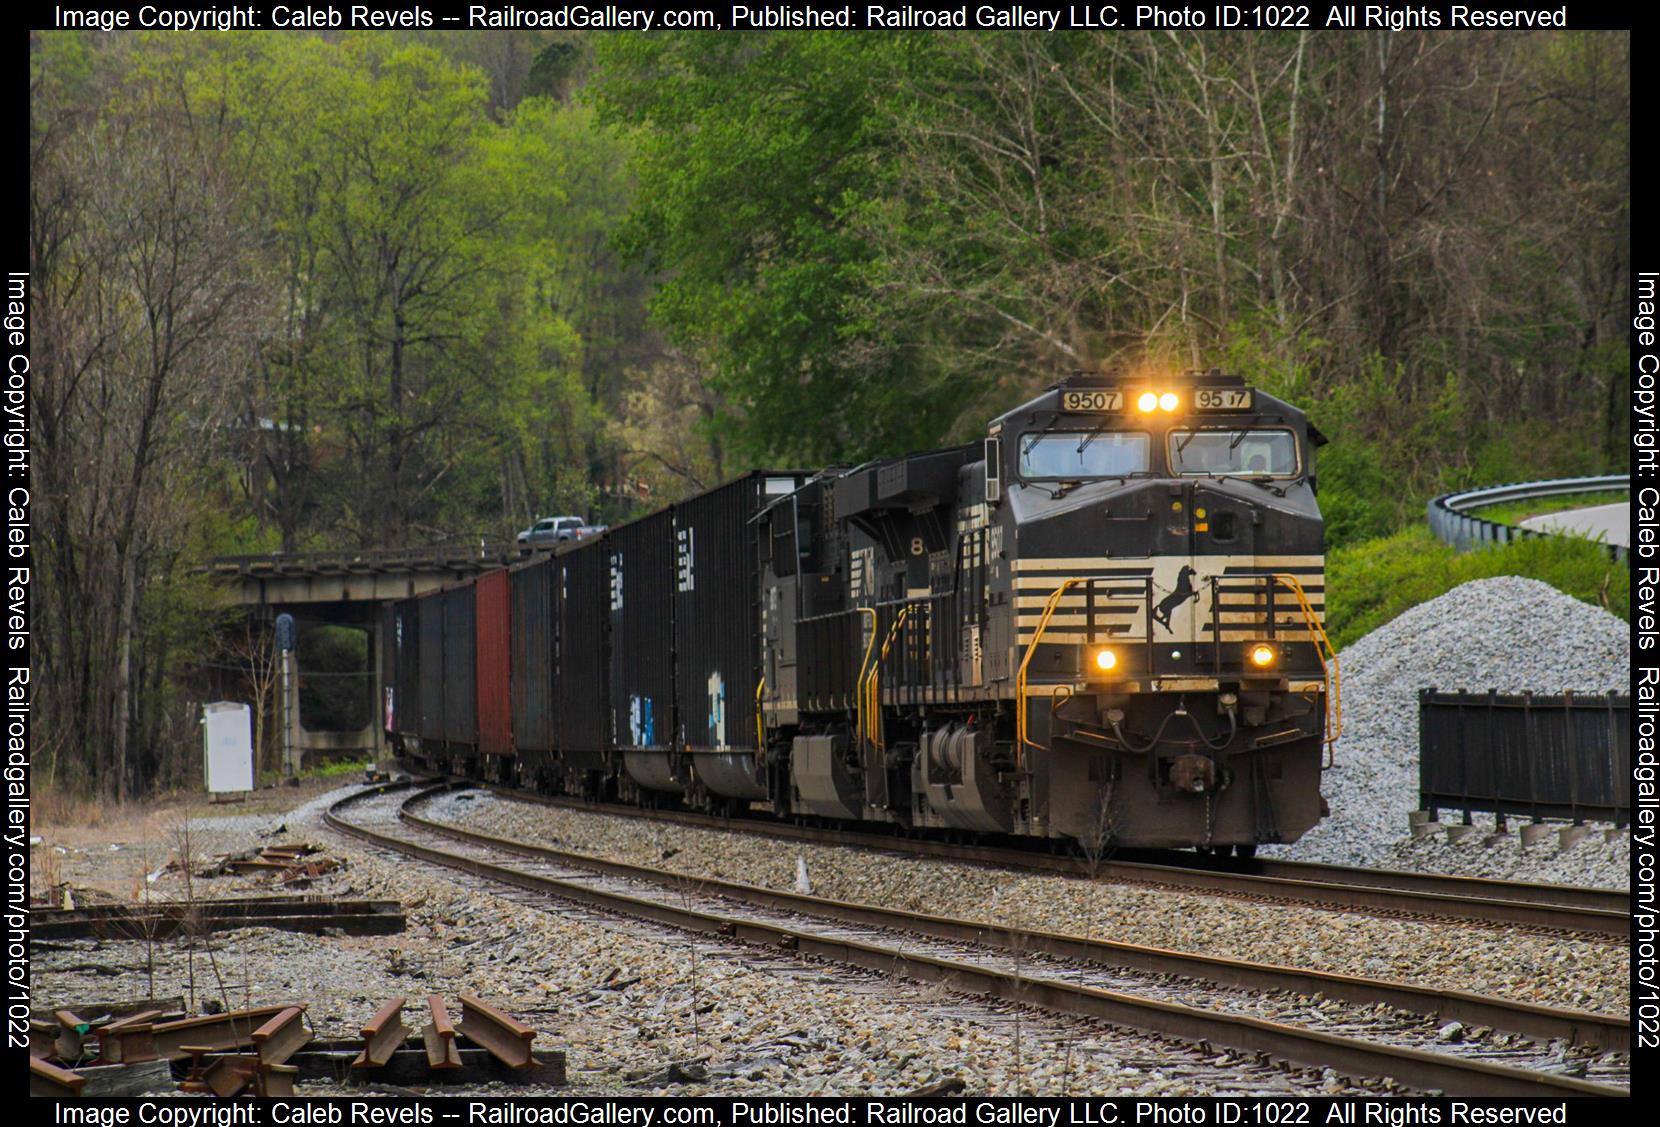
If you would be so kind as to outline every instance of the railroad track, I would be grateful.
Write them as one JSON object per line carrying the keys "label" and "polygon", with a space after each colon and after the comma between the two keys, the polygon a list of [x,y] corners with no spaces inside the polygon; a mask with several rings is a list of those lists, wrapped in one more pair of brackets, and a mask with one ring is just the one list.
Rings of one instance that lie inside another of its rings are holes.
{"label": "railroad track", "polygon": [[[674,927],[912,979],[1167,1036],[1357,1077],[1385,1078],[1410,1088],[1462,1095],[1626,1095],[1619,1055],[1597,1061],[1597,1080],[1581,1079],[1561,1071],[1590,1061],[1570,1061],[1542,1046],[1503,1047],[1469,1044],[1426,1050],[1441,1015],[1460,1013],[1485,1024],[1606,1048],[1628,1043],[1622,1024],[1596,1015],[1564,1013],[1465,994],[1404,986],[971,923],[809,897],[722,881],[700,880],[477,833],[424,818],[412,809],[445,789],[423,789],[398,811],[402,837],[355,824],[340,813],[378,790],[351,797],[328,811],[328,824],[374,844],[507,885]],[[1299,1024],[1263,1017],[1271,990],[1342,997],[1352,1011],[1334,1015],[1324,1006],[1312,1007]],[[1402,1019],[1395,1006],[1436,1017]]]}
{"label": "railroad track", "polygon": [[1155,861],[1106,858],[1093,862],[1084,857],[981,844],[967,844],[842,828],[830,828],[741,817],[727,818],[681,810],[662,810],[544,795],[494,785],[486,787],[504,798],[633,818],[642,818],[723,831],[736,831],[825,845],[865,847],[939,859],[1234,896],[1269,902],[1302,904],[1409,919],[1444,920],[1629,941],[1631,925],[1629,894],[1616,890],[1367,869],[1266,859],[1203,865],[1178,863],[1171,855]]}

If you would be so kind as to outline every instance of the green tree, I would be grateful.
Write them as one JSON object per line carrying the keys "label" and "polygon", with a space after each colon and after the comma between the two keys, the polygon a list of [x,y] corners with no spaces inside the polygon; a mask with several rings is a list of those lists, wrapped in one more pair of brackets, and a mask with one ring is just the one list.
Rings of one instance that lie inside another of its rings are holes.
{"label": "green tree", "polygon": [[863,231],[862,214],[880,200],[891,149],[886,103],[914,45],[907,37],[724,33],[689,36],[614,36],[600,40],[593,93],[604,121],[631,130],[642,188],[621,237],[623,247],[662,275],[652,309],[678,346],[706,354],[728,414],[728,432],[740,456],[826,463],[934,443],[952,414],[950,381],[902,326],[881,315],[883,278],[878,251]]}

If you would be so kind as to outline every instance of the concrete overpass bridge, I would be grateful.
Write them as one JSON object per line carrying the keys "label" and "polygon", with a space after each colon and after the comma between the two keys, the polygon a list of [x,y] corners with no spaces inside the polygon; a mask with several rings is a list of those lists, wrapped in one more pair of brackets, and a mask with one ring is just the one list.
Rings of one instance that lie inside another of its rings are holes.
{"label": "concrete overpass bridge", "polygon": [[[243,606],[268,621],[285,612],[295,619],[297,641],[323,627],[347,627],[367,635],[365,668],[353,673],[305,669],[299,659],[300,645],[296,646],[297,677],[291,679],[285,696],[278,690],[277,717],[289,717],[298,769],[309,755],[358,755],[380,757],[386,750],[380,717],[382,655],[386,641],[382,636],[380,608],[391,601],[414,596],[520,560],[520,547],[512,542],[478,541],[387,551],[331,551],[224,557],[213,560],[206,570],[228,594],[230,603]],[[362,688],[364,725],[348,731],[308,728],[300,699],[300,685],[326,678],[354,678]]]}

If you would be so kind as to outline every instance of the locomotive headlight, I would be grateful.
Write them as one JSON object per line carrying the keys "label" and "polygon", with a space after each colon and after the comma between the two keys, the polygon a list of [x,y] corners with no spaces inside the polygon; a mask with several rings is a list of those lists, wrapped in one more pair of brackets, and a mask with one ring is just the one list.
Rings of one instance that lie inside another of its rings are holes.
{"label": "locomotive headlight", "polygon": [[1274,664],[1276,657],[1275,649],[1264,643],[1258,643],[1252,647],[1249,653],[1249,657],[1252,664],[1259,668],[1265,668]]}
{"label": "locomotive headlight", "polygon": [[1142,392],[1137,401],[1137,404],[1140,411],[1144,413],[1149,413],[1155,410],[1159,404],[1159,396],[1152,391]]}
{"label": "locomotive headlight", "polygon": [[1095,666],[1100,672],[1109,673],[1115,670],[1118,664],[1118,657],[1112,649],[1103,647],[1095,652],[1094,659]]}
{"label": "locomotive headlight", "polygon": [[1179,398],[1174,392],[1166,392],[1158,397],[1158,404],[1161,409],[1166,412],[1173,412],[1177,407],[1179,403]]}

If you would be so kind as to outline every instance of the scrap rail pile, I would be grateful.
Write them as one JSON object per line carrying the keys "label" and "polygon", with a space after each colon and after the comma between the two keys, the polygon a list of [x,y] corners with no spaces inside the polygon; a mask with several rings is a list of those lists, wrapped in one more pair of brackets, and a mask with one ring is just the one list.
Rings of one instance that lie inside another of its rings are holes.
{"label": "scrap rail pile", "polygon": [[356,1078],[400,1083],[502,1080],[551,1086],[565,1083],[565,1054],[556,1050],[533,1056],[534,1029],[473,995],[461,994],[462,1021],[453,1023],[441,996],[425,999],[430,1018],[415,1045],[400,1019],[406,1000],[398,997],[380,1008],[362,1030],[361,1042],[315,1042],[304,1003],[272,1005],[190,1017],[167,1008],[83,1007],[102,1016],[89,1019],[69,1009],[55,1010],[51,1020],[31,1021],[30,1094],[56,1096],[135,1094],[177,1082],[178,1090],[222,1097],[293,1095],[296,1079],[350,1082]]}

